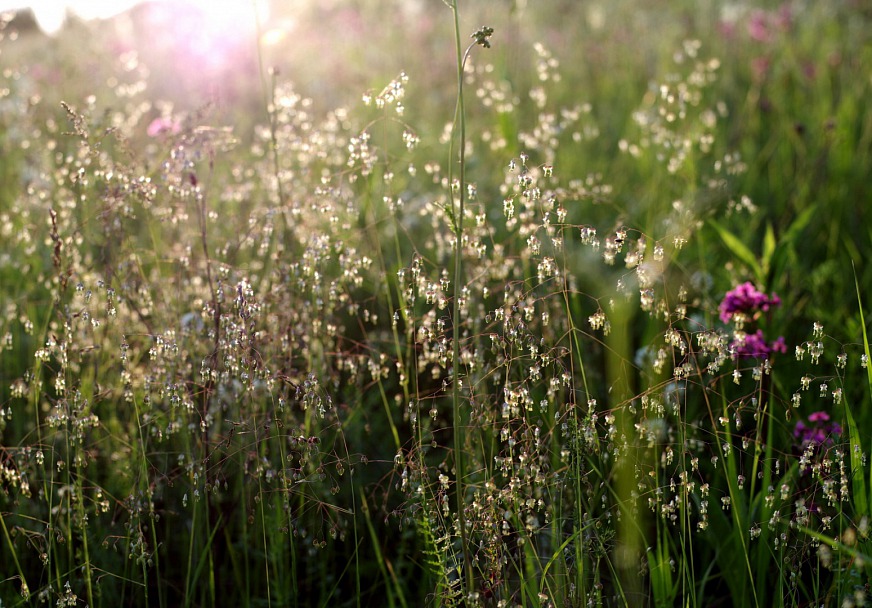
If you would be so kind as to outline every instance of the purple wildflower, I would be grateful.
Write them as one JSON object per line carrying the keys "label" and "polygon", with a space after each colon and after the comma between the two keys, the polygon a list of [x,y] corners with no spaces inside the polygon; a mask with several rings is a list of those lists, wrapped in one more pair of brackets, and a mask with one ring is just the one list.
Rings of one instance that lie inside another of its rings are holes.
{"label": "purple wildflower", "polygon": [[786,354],[787,350],[787,346],[783,336],[780,336],[778,339],[770,344],[770,352],[780,352]]}
{"label": "purple wildflower", "polygon": [[163,134],[177,134],[180,130],[180,126],[178,122],[168,118],[158,117],[151,121],[147,128],[147,135],[150,137],[156,137]]}
{"label": "purple wildflower", "polygon": [[745,282],[726,294],[719,307],[721,320],[725,323],[729,322],[736,313],[742,313],[749,317],[756,311],[767,311],[772,307],[780,306],[781,302],[780,298],[774,293],[770,296],[758,291],[752,283]]}
{"label": "purple wildflower", "polygon": [[800,420],[796,423],[793,434],[795,439],[799,440],[801,449],[810,445],[823,446],[831,446],[833,443],[833,436],[840,435],[842,431],[841,427],[838,423],[830,422],[830,418],[829,414],[823,411],[817,411],[808,416],[809,425],[807,425]]}
{"label": "purple wildflower", "polygon": [[733,354],[735,358],[751,357],[766,358],[776,352],[786,353],[787,349],[784,338],[780,337],[773,342],[767,342],[762,330],[758,329],[753,333],[748,333],[741,331],[743,323],[756,320],[760,312],[767,312],[773,307],[781,306],[781,299],[774,293],[767,295],[761,292],[750,282],[745,282],[726,293],[723,300],[719,306],[720,318],[725,324],[732,321],[736,323],[735,340],[730,344]]}
{"label": "purple wildflower", "polygon": [[762,331],[758,329],[754,334],[741,334],[739,338],[730,343],[735,357],[740,358],[752,357],[765,358],[775,352],[786,353],[787,348],[783,337],[779,337],[776,341],[768,344]]}
{"label": "purple wildflower", "polygon": [[809,415],[808,418],[809,422],[826,422],[830,420],[830,417],[828,413],[824,411],[816,411]]}
{"label": "purple wildflower", "polygon": [[757,10],[752,13],[747,25],[749,36],[754,40],[760,42],[768,42],[771,37],[769,16],[765,11]]}

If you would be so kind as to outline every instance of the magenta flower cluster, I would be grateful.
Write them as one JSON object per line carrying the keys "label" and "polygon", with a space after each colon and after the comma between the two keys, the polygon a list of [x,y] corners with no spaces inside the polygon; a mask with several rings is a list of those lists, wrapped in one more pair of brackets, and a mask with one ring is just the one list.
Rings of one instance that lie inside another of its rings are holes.
{"label": "magenta flower cluster", "polygon": [[834,422],[830,422],[830,415],[823,411],[817,411],[808,416],[809,426],[800,420],[796,423],[793,434],[800,444],[803,449],[808,446],[813,444],[817,446],[829,446],[833,444],[833,436],[840,435],[842,430],[839,424]]}
{"label": "magenta flower cluster", "polygon": [[[768,312],[771,308],[781,306],[781,301],[777,294],[767,295],[761,292],[750,282],[745,282],[727,293],[719,306],[720,318],[725,324],[731,322],[737,314],[741,314],[744,321],[754,321],[759,317],[761,312]],[[773,342],[767,342],[762,330],[758,329],[753,333],[737,333],[736,338],[731,344],[734,356],[738,358],[751,357],[765,358],[775,352],[786,353],[787,349],[784,338],[780,337]]]}
{"label": "magenta flower cluster", "polygon": [[765,358],[774,352],[787,353],[787,348],[783,337],[779,337],[775,342],[767,343],[762,331],[758,329],[754,334],[745,334],[742,340],[735,340],[732,344],[736,357],[756,357]]}
{"label": "magenta flower cluster", "polygon": [[151,121],[147,128],[147,135],[150,137],[157,137],[166,134],[176,134],[180,132],[181,126],[177,121],[169,118],[159,117]]}
{"label": "magenta flower cluster", "polygon": [[745,282],[726,294],[719,307],[721,321],[728,323],[736,313],[743,312],[749,319],[758,311],[768,312],[770,308],[780,306],[781,302],[780,298],[774,293],[770,296],[758,291],[752,283]]}

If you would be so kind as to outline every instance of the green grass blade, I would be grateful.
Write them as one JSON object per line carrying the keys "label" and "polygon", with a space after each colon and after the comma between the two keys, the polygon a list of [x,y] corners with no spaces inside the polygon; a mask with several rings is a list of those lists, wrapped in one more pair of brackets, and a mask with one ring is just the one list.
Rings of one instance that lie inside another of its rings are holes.
{"label": "green grass blade", "polygon": [[[219,515],[218,520],[210,533],[206,544],[202,547],[196,568],[194,572],[192,580],[195,581],[199,580],[210,553],[216,533],[223,527],[223,515]],[[189,586],[186,595],[185,604],[190,606],[193,594],[193,586]]]}
{"label": "green grass blade", "polygon": [[[863,459],[862,440],[850,405],[846,402],[845,406],[846,418],[848,425],[849,436],[851,451],[851,464],[854,499],[855,506],[860,514],[869,516],[868,490],[865,476],[863,472]],[[863,338],[864,351],[867,359],[866,371],[867,375],[867,381],[872,393],[872,369],[868,362],[870,358],[870,350],[860,289],[855,269],[853,269]],[[868,483],[872,486],[872,472]]]}
{"label": "green grass blade", "polygon": [[855,508],[859,514],[869,514],[868,507],[868,496],[865,477],[863,473],[863,458],[861,438],[856,422],[849,403],[845,402],[845,414],[849,438],[851,455],[850,460],[851,461],[853,500]]}
{"label": "green grass blade", "polygon": [[362,488],[360,488],[360,494],[362,511],[364,515],[364,519],[371,538],[373,551],[375,552],[376,560],[385,582],[387,591],[387,605],[392,607],[396,605],[394,600],[395,596],[400,605],[404,608],[408,608],[400,582],[397,580],[393,570],[382,552],[380,539],[371,519],[369,507],[366,497]]}
{"label": "green grass blade", "polygon": [[859,550],[853,546],[845,544],[836,539],[801,525],[797,525],[796,529],[802,532],[812,538],[825,544],[836,551],[842,552],[863,563],[867,569],[872,567],[872,556]]}
{"label": "green grass blade", "polygon": [[762,283],[764,278],[762,269],[753,252],[736,236],[716,221],[709,219],[707,223],[715,230],[727,248],[749,268],[753,271],[755,278]]}

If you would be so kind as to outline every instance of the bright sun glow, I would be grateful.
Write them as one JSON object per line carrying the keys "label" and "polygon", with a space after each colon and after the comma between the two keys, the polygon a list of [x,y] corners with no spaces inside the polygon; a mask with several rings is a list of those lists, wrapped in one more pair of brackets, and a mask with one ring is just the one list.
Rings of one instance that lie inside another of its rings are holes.
{"label": "bright sun glow", "polygon": [[[179,43],[179,51],[188,55],[178,59],[189,61],[206,69],[219,68],[236,49],[250,45],[256,32],[255,4],[247,1],[231,0],[186,0],[164,3],[149,9],[154,19],[152,23],[157,30],[154,35],[164,34]],[[257,17],[266,22],[265,3],[260,2],[258,8],[262,13]]]}

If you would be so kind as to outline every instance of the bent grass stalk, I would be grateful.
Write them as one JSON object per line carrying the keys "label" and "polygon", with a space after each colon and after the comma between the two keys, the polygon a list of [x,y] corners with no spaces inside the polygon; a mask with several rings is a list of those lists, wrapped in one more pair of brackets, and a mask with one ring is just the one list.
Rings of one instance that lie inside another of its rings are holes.
{"label": "bent grass stalk", "polygon": [[[464,467],[465,431],[460,382],[460,336],[460,305],[459,301],[460,287],[463,278],[462,247],[465,192],[465,126],[463,88],[464,57],[461,52],[459,14],[456,0],[452,0],[449,6],[453,12],[457,67],[457,102],[449,149],[449,178],[448,182],[452,203],[455,263],[454,268],[452,320],[453,324],[453,368],[452,391],[456,506],[467,591],[474,588],[474,578],[467,540],[465,509]],[[453,152],[454,140],[459,129],[459,182],[456,209],[453,202],[454,198],[452,193],[454,165]]]}

